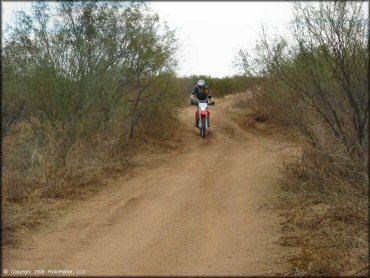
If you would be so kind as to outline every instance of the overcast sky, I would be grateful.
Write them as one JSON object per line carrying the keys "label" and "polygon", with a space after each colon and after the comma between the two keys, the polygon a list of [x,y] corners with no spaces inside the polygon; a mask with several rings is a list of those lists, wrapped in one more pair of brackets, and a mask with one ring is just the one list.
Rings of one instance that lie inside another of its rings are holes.
{"label": "overcast sky", "polygon": [[284,32],[292,14],[291,3],[287,2],[191,2],[151,2],[151,7],[158,13],[161,19],[167,21],[169,26],[176,28],[182,47],[179,54],[180,58],[180,69],[179,73],[182,75],[199,74],[205,74],[217,77],[221,77],[234,74],[236,71],[232,67],[232,62],[236,54],[240,48],[246,48],[251,49],[255,46],[262,23],[272,32]]}
{"label": "overcast sky", "polygon": [[[176,30],[181,46],[179,53],[179,75],[203,74],[218,77],[232,75],[237,72],[232,66],[232,62],[239,49],[252,49],[255,45],[263,23],[269,34],[278,33],[286,33],[288,23],[292,18],[292,8],[293,2],[233,2],[229,1],[221,2],[204,2],[194,1],[164,2],[156,1],[149,4],[151,8],[158,13],[162,21],[167,21],[168,25]],[[14,9],[29,9],[31,2],[2,2],[3,25],[10,22]]]}

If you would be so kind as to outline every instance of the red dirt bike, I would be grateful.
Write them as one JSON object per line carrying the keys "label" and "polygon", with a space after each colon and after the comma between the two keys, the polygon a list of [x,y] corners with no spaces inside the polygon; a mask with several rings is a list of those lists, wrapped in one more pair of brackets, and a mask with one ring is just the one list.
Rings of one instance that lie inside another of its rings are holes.
{"label": "red dirt bike", "polygon": [[210,126],[209,119],[210,115],[210,111],[208,110],[208,106],[215,105],[215,103],[214,102],[208,103],[208,100],[198,100],[194,103],[191,104],[196,105],[197,105],[198,108],[196,112],[196,121],[199,125],[195,127],[198,127],[200,131],[200,135],[202,138],[206,138],[207,134],[207,130]]}

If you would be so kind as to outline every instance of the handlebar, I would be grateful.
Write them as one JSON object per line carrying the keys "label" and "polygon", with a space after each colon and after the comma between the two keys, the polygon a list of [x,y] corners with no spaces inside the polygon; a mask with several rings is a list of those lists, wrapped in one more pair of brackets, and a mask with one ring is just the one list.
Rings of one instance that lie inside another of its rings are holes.
{"label": "handlebar", "polygon": [[[208,103],[209,106],[215,106],[215,102],[210,102],[212,103]],[[198,102],[192,102],[191,105],[198,106]]]}

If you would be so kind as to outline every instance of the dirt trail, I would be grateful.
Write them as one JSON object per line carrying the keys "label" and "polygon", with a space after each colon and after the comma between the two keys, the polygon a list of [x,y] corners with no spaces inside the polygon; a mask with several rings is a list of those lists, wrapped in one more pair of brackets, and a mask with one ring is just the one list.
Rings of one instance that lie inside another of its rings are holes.
{"label": "dirt trail", "polygon": [[86,275],[271,275],[283,273],[285,269],[279,261],[285,251],[276,242],[279,235],[278,215],[270,208],[270,198],[274,193],[273,184],[278,175],[277,164],[280,151],[276,143],[270,139],[243,131],[231,121],[227,111],[228,100],[223,100],[211,109],[212,127],[208,138],[202,140],[194,126],[194,107],[185,108],[181,121],[181,127],[178,136],[183,141],[183,149],[164,155],[160,160],[152,162],[158,166],[142,167],[134,177],[123,177],[87,201],[78,202],[57,224],[41,231],[33,232],[21,248],[6,250],[2,268],[10,270],[42,269],[69,270],[86,270]]}

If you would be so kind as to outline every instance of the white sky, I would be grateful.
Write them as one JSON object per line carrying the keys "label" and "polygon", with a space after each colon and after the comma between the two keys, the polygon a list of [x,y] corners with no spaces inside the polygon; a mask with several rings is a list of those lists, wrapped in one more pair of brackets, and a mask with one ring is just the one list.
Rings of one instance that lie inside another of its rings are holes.
{"label": "white sky", "polygon": [[[220,2],[182,1],[174,2],[156,1],[149,4],[152,9],[159,14],[162,21],[166,21],[170,27],[176,29],[181,47],[179,51],[179,75],[186,75],[196,74],[203,75],[210,75],[216,77],[222,77],[235,74],[237,70],[232,67],[232,62],[239,49],[253,49],[258,39],[262,24],[266,27],[269,34],[280,33],[286,33],[288,23],[292,17],[292,2],[277,2],[273,1],[263,2],[234,2],[230,1]],[[21,9],[29,10],[31,2],[2,2],[2,21],[3,25],[11,22],[13,11]]]}
{"label": "white sky", "polygon": [[286,2],[200,2],[163,2],[157,1],[151,3],[152,9],[157,12],[162,20],[167,21],[168,25],[177,30],[178,36],[182,45],[179,55],[180,61],[179,75],[204,74],[216,77],[222,77],[236,73],[236,71],[232,66],[232,62],[239,49],[253,49],[259,36],[261,25],[264,24],[271,33],[284,32],[286,26],[292,15],[292,3]]}

